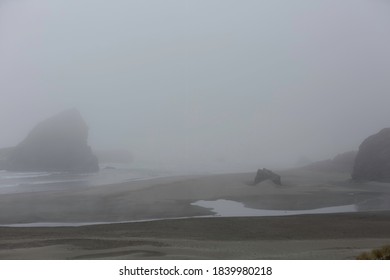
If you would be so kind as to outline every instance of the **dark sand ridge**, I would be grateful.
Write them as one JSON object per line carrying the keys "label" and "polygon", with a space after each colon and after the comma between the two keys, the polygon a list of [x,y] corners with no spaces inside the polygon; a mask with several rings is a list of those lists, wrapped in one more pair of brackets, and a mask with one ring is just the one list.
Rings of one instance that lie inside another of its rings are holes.
{"label": "dark sand ridge", "polygon": [[[137,259],[149,258],[154,259],[254,259],[258,258],[273,259],[339,259],[352,258],[362,251],[390,243],[390,213],[385,211],[362,213],[308,215],[281,217],[225,218],[210,218],[174,220],[64,228],[0,228],[0,258],[5,259],[85,259],[102,258]],[[296,210],[317,208],[357,203],[362,210],[382,210],[388,207],[390,189],[387,184],[352,184],[347,182],[348,174],[328,174],[296,170],[282,172],[284,186],[278,187],[270,183],[263,183],[255,187],[247,184],[255,174],[232,174],[159,179],[147,181],[97,187],[92,187],[69,191],[51,191],[4,195],[0,197],[0,223],[117,221],[141,219],[209,215],[207,209],[189,205],[195,200],[229,199],[242,202],[247,206],[255,208]]]}

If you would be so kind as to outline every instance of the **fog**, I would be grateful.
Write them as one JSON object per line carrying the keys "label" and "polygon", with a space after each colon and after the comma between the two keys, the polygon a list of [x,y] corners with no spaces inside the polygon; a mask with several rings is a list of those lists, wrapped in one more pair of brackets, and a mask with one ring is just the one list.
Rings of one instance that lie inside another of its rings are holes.
{"label": "fog", "polygon": [[112,1],[94,0],[0,0],[0,147],[14,146],[21,141],[38,122],[65,109],[77,107],[90,127],[89,143],[95,149],[128,149],[134,156],[135,161],[150,161],[165,166],[193,169],[249,170],[262,167],[289,167],[303,157],[315,160],[330,158],[339,153],[357,149],[362,140],[384,127],[390,126],[389,110],[390,98],[390,3],[382,0],[321,0],[273,1],[191,0],[139,1],[119,0]]}

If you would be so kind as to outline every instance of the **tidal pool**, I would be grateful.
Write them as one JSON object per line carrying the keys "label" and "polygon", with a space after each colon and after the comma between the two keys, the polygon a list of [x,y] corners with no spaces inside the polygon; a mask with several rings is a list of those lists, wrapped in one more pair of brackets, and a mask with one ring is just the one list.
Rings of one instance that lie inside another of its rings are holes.
{"label": "tidal pool", "polygon": [[290,215],[313,214],[340,213],[353,212],[357,211],[357,205],[346,205],[322,208],[303,210],[271,210],[247,208],[243,205],[245,204],[235,201],[219,199],[219,200],[210,201],[202,200],[197,201],[190,204],[206,208],[215,213],[214,215],[194,216],[184,217],[162,218],[139,220],[133,220],[109,222],[40,222],[30,223],[8,224],[0,225],[4,227],[75,227],[93,225],[114,224],[136,222],[143,222],[163,220],[172,220],[193,218],[216,217],[242,217],[265,216],[285,216]]}
{"label": "tidal pool", "polygon": [[290,215],[313,214],[340,213],[353,212],[357,212],[357,206],[353,204],[351,205],[346,205],[336,206],[321,208],[302,210],[270,210],[249,208],[245,207],[243,203],[235,201],[219,199],[211,201],[200,200],[190,204],[193,205],[198,206],[206,208],[215,213],[215,216],[228,217],[234,217],[257,216],[283,216]]}

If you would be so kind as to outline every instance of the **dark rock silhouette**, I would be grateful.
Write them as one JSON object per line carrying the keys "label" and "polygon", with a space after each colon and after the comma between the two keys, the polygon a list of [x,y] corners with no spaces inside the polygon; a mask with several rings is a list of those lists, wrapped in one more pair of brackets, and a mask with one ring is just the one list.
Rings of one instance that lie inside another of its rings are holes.
{"label": "dark rock silhouette", "polygon": [[8,147],[10,148],[1,148],[0,151],[0,170],[4,170],[6,167],[6,160],[7,158],[10,154],[14,148],[12,147]]}
{"label": "dark rock silhouette", "polygon": [[281,176],[265,168],[262,169],[258,169],[255,179],[253,184],[256,185],[261,182],[266,180],[270,180],[274,183],[278,185],[282,185],[281,182]]}
{"label": "dark rock silhouette", "polygon": [[354,181],[390,181],[390,128],[385,128],[376,134],[370,136],[366,139],[361,144],[354,164],[353,171],[351,176]]}
{"label": "dark rock silhouette", "polygon": [[88,134],[88,128],[79,112],[75,108],[61,113],[38,124],[19,145],[14,148],[5,161],[5,169],[12,171],[57,171],[80,172],[97,172],[99,169],[97,157],[93,153],[87,142]]}
{"label": "dark rock silhouette", "polygon": [[354,163],[357,153],[357,151],[351,151],[339,154],[332,159],[325,160],[311,163],[303,167],[306,169],[313,170],[313,171],[330,172],[348,172],[348,173],[352,172],[353,167]]}

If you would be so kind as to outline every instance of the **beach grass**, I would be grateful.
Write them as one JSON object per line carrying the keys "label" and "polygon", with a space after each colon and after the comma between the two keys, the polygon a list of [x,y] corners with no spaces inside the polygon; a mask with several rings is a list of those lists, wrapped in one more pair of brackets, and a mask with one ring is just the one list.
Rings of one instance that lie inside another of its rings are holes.
{"label": "beach grass", "polygon": [[390,260],[390,245],[385,245],[378,249],[373,249],[372,251],[368,252],[364,252],[357,256],[356,259],[359,260]]}

